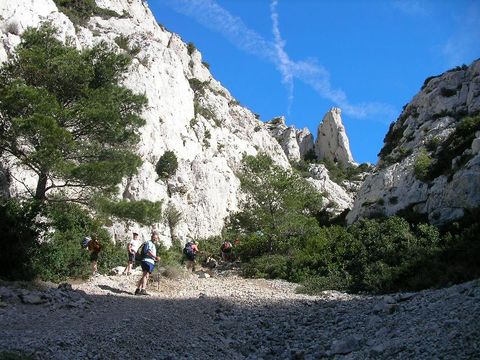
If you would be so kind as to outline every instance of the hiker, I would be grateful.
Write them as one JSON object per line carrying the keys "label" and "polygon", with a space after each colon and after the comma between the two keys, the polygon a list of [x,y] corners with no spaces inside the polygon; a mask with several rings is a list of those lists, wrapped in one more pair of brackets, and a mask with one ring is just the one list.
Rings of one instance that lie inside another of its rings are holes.
{"label": "hiker", "polygon": [[186,260],[186,264],[187,270],[191,270],[193,272],[195,271],[196,259],[196,253],[199,251],[198,248],[197,242],[195,240],[191,240],[186,243],[184,248],[183,250]]}
{"label": "hiker", "polygon": [[233,258],[233,246],[231,242],[227,240],[225,240],[221,246],[221,251],[222,259],[225,261],[231,261]]}
{"label": "hiker", "polygon": [[135,256],[137,251],[141,244],[141,242],[138,238],[139,235],[137,230],[133,230],[132,233],[132,239],[129,243],[127,247],[128,255],[128,262],[127,266],[122,273],[122,275],[130,275],[131,271],[132,271],[133,265],[135,262]]}
{"label": "hiker", "polygon": [[149,275],[153,272],[155,266],[155,262],[161,259],[156,254],[156,249],[155,244],[159,240],[159,236],[156,231],[152,231],[151,240],[147,241],[143,247],[143,251],[141,265],[143,272],[142,278],[138,281],[137,287],[134,294],[137,295],[148,295],[146,289],[148,282]]}
{"label": "hiker", "polygon": [[97,238],[97,234],[93,234],[91,235],[91,239],[92,240],[88,241],[87,248],[90,254],[90,259],[92,268],[92,272],[93,276],[99,276],[97,266],[98,256],[102,248],[102,247]]}

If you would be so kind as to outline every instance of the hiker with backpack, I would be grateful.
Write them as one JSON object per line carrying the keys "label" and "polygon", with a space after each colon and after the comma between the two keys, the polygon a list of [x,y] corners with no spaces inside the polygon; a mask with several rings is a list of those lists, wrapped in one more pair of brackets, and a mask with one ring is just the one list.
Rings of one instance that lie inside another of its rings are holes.
{"label": "hiker with backpack", "polygon": [[196,259],[196,253],[199,251],[197,243],[195,240],[189,240],[185,245],[183,252],[185,256],[187,270],[191,270],[193,272],[195,271]]}
{"label": "hiker with backpack", "polygon": [[133,238],[129,243],[127,247],[128,257],[128,263],[126,267],[122,273],[122,275],[130,275],[130,274],[132,270],[134,262],[135,264],[135,259],[136,253],[141,244],[140,240],[138,238],[139,235],[137,230],[133,230],[132,234]]}
{"label": "hiker with backpack", "polygon": [[92,234],[90,239],[87,244],[87,248],[90,254],[90,259],[92,268],[92,272],[93,276],[99,276],[97,266],[98,256],[102,248],[102,247],[97,238],[97,234]]}
{"label": "hiker with backpack", "polygon": [[220,250],[221,250],[222,259],[225,261],[232,261],[233,257],[233,246],[231,242],[227,240],[225,240],[221,246]]}
{"label": "hiker with backpack", "polygon": [[141,278],[138,282],[137,287],[134,293],[136,295],[148,295],[146,289],[148,282],[149,276],[153,271],[155,266],[155,262],[161,259],[156,254],[156,250],[155,243],[159,240],[159,236],[157,232],[153,231],[151,235],[151,239],[143,244],[138,250],[141,251],[142,255],[141,265],[143,273]]}

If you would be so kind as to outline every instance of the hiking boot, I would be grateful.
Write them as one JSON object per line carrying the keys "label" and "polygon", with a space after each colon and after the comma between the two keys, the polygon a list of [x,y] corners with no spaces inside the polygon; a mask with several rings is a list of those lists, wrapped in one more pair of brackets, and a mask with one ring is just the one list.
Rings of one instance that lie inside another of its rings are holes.
{"label": "hiking boot", "polygon": [[139,295],[140,291],[140,290],[141,289],[137,288],[134,293],[134,295]]}
{"label": "hiking boot", "polygon": [[146,291],[145,289],[141,289],[139,293],[141,295],[149,295]]}

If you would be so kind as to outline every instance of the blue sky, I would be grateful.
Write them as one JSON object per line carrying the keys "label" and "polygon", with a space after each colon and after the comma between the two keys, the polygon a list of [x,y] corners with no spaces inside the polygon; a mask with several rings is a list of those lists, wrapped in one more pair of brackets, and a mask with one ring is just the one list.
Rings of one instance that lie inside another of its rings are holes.
{"label": "blue sky", "polygon": [[147,0],[158,21],[170,30],[179,34],[185,42],[193,42],[201,52],[204,60],[209,63],[211,72],[242,104],[261,116],[263,121],[285,114],[287,123],[299,128],[308,127],[314,135],[323,116],[332,106],[340,107],[354,158],[358,162],[375,162],[389,124],[397,118],[403,106],[418,92],[426,77],[439,74],[457,65],[468,64],[480,57],[480,0],[438,0],[434,1],[398,0],[385,1],[372,0]]}

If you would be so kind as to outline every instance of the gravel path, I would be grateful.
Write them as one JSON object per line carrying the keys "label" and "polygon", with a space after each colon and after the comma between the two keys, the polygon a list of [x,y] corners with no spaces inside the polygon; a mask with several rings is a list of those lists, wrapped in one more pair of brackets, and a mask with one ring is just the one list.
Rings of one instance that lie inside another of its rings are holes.
{"label": "gravel path", "polygon": [[138,274],[130,276],[100,276],[83,283],[60,287],[44,285],[42,289],[31,290],[8,283],[0,283],[0,317],[1,321],[0,354],[10,351],[29,355],[36,359],[322,359],[480,359],[480,279],[475,281],[441,290],[394,294],[387,296],[355,296],[332,291],[324,292],[319,297],[295,294],[295,285],[287,282],[240,278],[234,275],[204,278],[194,275],[178,280],[163,279],[150,285],[150,296],[132,296]]}

